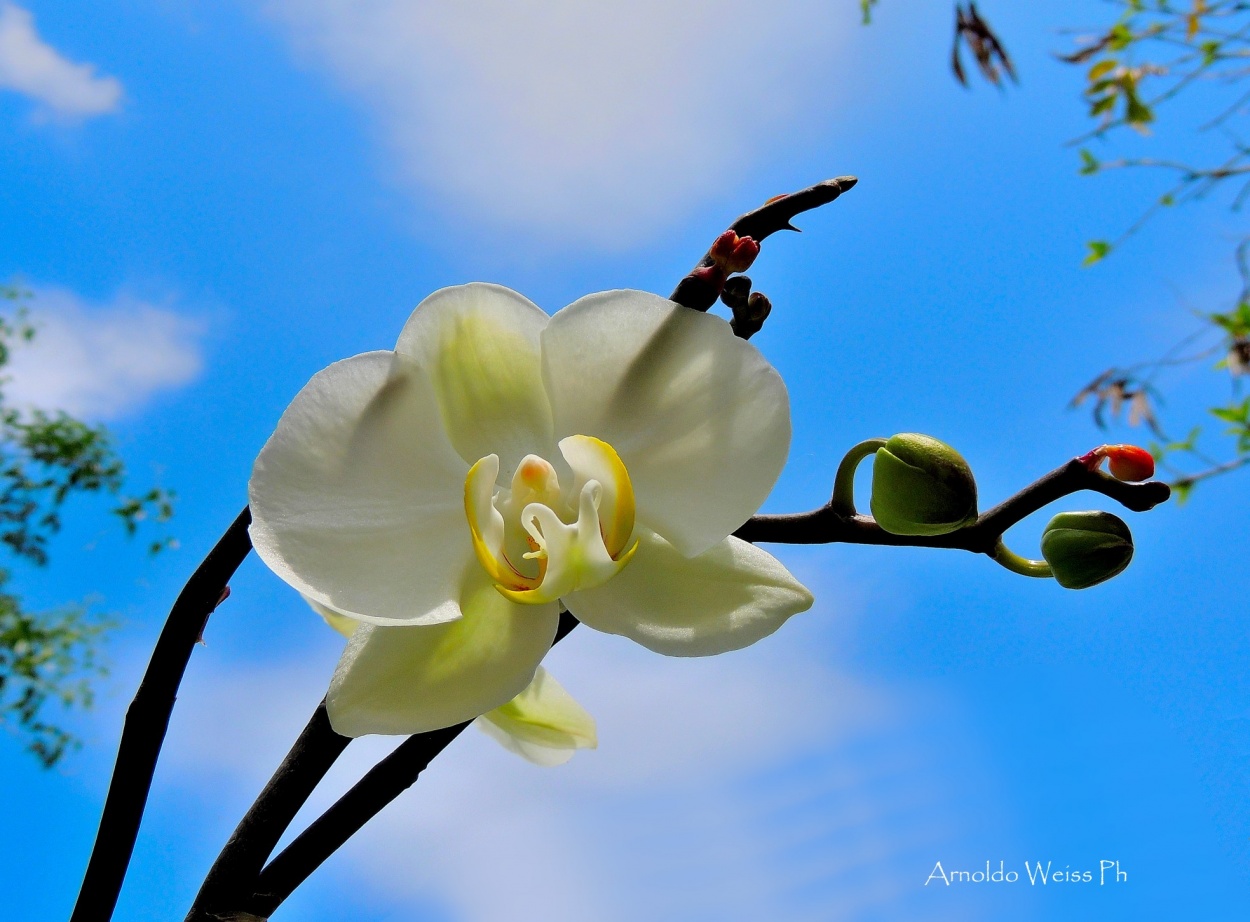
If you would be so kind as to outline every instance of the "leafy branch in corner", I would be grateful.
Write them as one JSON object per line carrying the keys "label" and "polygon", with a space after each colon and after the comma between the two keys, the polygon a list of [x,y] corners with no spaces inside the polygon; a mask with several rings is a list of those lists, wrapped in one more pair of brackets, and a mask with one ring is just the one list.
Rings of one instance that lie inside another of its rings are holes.
{"label": "leafy branch in corner", "polygon": [[[156,487],[134,497],[125,493],[126,470],[106,428],[82,421],[63,411],[17,406],[5,398],[3,370],[9,365],[14,349],[38,336],[28,310],[29,294],[13,286],[0,286],[0,542],[17,561],[36,566],[48,565],[50,541],[62,528],[66,509],[75,497],[95,494],[113,498],[113,513],[129,536],[135,534],[143,521],[167,522],[173,512],[173,493]],[[38,614],[26,611],[19,596],[7,590],[12,573],[0,568],[0,721],[25,740],[27,748],[46,766],[54,765],[77,741],[48,714],[51,705],[64,710],[89,707],[93,701],[91,681],[104,672],[98,649],[111,623],[79,606]],[[151,544],[153,553],[171,544],[166,537]]]}

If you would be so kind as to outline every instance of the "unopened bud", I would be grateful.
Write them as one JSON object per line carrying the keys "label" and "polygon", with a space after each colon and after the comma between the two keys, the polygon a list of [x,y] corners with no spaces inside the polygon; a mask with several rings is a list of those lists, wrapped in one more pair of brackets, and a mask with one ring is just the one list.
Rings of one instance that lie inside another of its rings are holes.
{"label": "unopened bud", "polygon": [[1137,446],[1125,444],[1107,445],[1100,446],[1080,458],[1092,471],[1098,468],[1105,457],[1108,461],[1109,471],[1114,478],[1125,482],[1137,482],[1149,480],[1155,474],[1155,460],[1149,451]]}
{"label": "unopened bud", "polygon": [[1041,541],[1042,554],[1051,568],[1058,583],[1067,589],[1084,589],[1110,579],[1124,570],[1131,560],[1134,551],[1132,535],[1126,523],[1115,515],[1100,511],[1063,512],[1052,518],[1043,533]]}
{"label": "unopened bud", "polygon": [[726,275],[748,270],[760,252],[760,244],[749,236],[741,237],[731,229],[721,234],[711,247],[710,255],[714,263],[722,269]]}
{"label": "unopened bud", "polygon": [[749,296],[746,308],[746,317],[757,326],[762,324],[771,313],[772,307],[770,299],[761,292],[754,292]]}
{"label": "unopened bud", "polygon": [[883,529],[893,534],[927,536],[946,534],[972,523],[977,517],[976,484],[968,462],[952,448],[939,440],[921,434],[905,433],[892,436],[876,454],[873,466],[871,509],[874,518]]}
{"label": "unopened bud", "polygon": [[738,275],[726,280],[720,296],[722,302],[732,309],[735,315],[746,309],[751,292],[752,283],[749,277],[742,275]]}

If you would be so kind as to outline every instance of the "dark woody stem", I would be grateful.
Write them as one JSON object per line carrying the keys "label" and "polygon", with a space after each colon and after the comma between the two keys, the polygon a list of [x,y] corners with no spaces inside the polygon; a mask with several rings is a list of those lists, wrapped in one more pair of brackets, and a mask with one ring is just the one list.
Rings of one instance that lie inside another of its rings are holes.
{"label": "dark woody stem", "polygon": [[[264,864],[291,821],[350,740],[335,733],[329,726],[323,702],[216,860],[185,922],[216,922],[221,919],[268,918],[300,884],[371,819],[415,782],[421,773],[471,722],[410,736],[298,836],[268,864]],[[580,623],[568,611],[562,611],[552,646],[564,638]]]}
{"label": "dark woody stem", "polygon": [[207,922],[225,917],[250,895],[253,884],[278,841],[307,799],[351,741],[332,730],[323,700],[270,780],[238,825],[207,875],[187,918],[188,922]]}
{"label": "dark woody stem", "polygon": [[[854,176],[842,176],[822,182],[803,190],[774,198],[760,207],[740,216],[729,228],[742,237],[750,237],[759,242],[776,232],[784,230],[798,231],[790,222],[798,215],[832,202],[858,182]],[[710,247],[692,272],[682,279],[669,299],[694,310],[707,312],[716,302],[721,290],[701,279],[696,273],[699,269],[712,266],[714,261]]]}
{"label": "dark woody stem", "polygon": [[[365,776],[360,782],[257,875],[256,855],[263,851],[265,859],[291,819],[311,791],[305,792],[283,823],[255,824],[246,817],[215,864],[187,921],[218,917],[222,911],[243,909],[264,918],[280,905],[300,883],[390,801],[413,783],[421,772],[468,724],[411,737]],[[850,176],[828,180],[801,191],[777,197],[738,218],[729,228],[739,235],[761,241],[779,230],[797,230],[791,222],[797,215],[833,201],[858,182]],[[678,287],[671,300],[704,312],[714,304],[720,291],[711,289],[692,272]],[[266,801],[284,797],[290,786],[280,781],[282,767],[250,811],[276,816]],[[563,638],[578,622],[565,611],[554,642]],[[255,891],[246,907],[236,899],[249,886]],[[695,269],[713,264],[710,248]],[[333,741],[322,741],[326,747],[333,748]]]}
{"label": "dark woody stem", "polygon": [[[298,836],[257,875],[251,878],[253,893],[244,904],[247,913],[266,919],[326,860],[386,806],[413,784],[431,761],[469,726],[468,721],[453,726],[410,737],[362,777],[360,781]],[[199,917],[191,915],[188,922]]]}
{"label": "dark woody stem", "polygon": [[[754,517],[736,533],[738,537],[755,542],[804,543],[849,543],[956,548],[987,554],[996,559],[1002,533],[1027,516],[1059,498],[1085,489],[1103,493],[1135,511],[1144,511],[1166,500],[1171,490],[1164,483],[1127,484],[1093,469],[1075,459],[1045,476],[978,518],[974,524],[949,535],[932,537],[897,536],[884,531],[871,518],[855,514],[849,491],[855,466],[877,448],[881,440],[868,440],[852,449],[840,470],[839,483],[849,515],[836,511],[834,502],[813,512],[791,515]],[[376,814],[415,782],[420,773],[468,724],[411,737],[374,768],[259,873],[250,902],[234,906],[262,919],[272,914],[299,885]],[[567,612],[563,613],[555,643],[567,635],[577,623]],[[187,922],[213,918],[192,915]]]}
{"label": "dark woody stem", "polygon": [[[303,804],[349,742],[331,729],[322,703],[282,764],[245,816],[208,874],[188,918],[199,921],[266,918],[318,867],[384,807],[415,782],[421,771],[461,733],[468,723],[410,737],[271,860],[269,856]],[[228,580],[252,548],[248,537],[249,511],[246,507],[183,589],[163,629],[142,684],[128,712],[117,761],[97,839],[71,922],[107,922],[111,917],[127,867],[176,694],[192,650],[211,612],[223,599]],[[974,523],[951,534],[933,537],[905,537],[884,532],[870,517],[855,514],[851,484],[855,465],[879,446],[870,441],[855,447],[840,471],[833,501],[806,514],[755,516],[738,530],[737,537],[753,542],[800,543],[848,543],[955,548],[995,556],[1005,530],[1060,497],[1085,489],[1100,492],[1139,512],[1167,500],[1170,490],[1164,483],[1124,484],[1074,459],[979,517]],[[855,184],[855,177],[840,177],[776,199],[742,216],[731,227],[739,236],[761,241],[779,230],[793,230],[794,216],[833,201]],[[693,272],[679,284],[671,299],[700,312],[709,309],[720,294]],[[579,622],[564,611],[553,644],[568,634]],[[710,250],[695,270],[713,263]],[[737,329],[745,339],[754,330]]]}
{"label": "dark woody stem", "polygon": [[70,922],[106,922],[113,914],[134,847],[158,759],[181,681],[196,643],[200,640],[210,614],[225,597],[228,581],[251,550],[249,534],[250,511],[245,507],[185,585],[166,620],[139,688],[126,714],[120,744],[95,843]]}
{"label": "dark woody stem", "polygon": [[972,524],[947,534],[934,536],[912,536],[896,535],[882,529],[871,517],[840,512],[833,502],[806,513],[755,516],[734,533],[740,539],[755,543],[818,544],[844,543],[960,549],[993,556],[1003,534],[1023,519],[1062,497],[1085,490],[1101,493],[1133,511],[1146,511],[1167,500],[1171,491],[1163,482],[1124,483],[1074,458],[978,517]]}

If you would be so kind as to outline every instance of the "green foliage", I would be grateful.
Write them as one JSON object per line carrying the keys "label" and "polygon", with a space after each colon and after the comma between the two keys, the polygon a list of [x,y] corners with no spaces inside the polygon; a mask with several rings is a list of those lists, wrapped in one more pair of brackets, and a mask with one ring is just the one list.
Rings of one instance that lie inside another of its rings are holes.
{"label": "green foliage", "polygon": [[1250,303],[1243,299],[1234,310],[1226,313],[1215,313],[1208,315],[1208,319],[1217,326],[1224,330],[1230,337],[1243,338],[1250,335]]}
{"label": "green foliage", "polygon": [[1238,403],[1231,403],[1227,406],[1210,408],[1210,411],[1216,418],[1231,424],[1225,432],[1235,437],[1237,451],[1242,454],[1250,452],[1250,397]]}
{"label": "green foliage", "polygon": [[[75,496],[99,495],[113,498],[112,511],[128,535],[135,534],[143,521],[165,522],[173,515],[173,493],[157,487],[136,495],[125,494],[126,471],[107,430],[78,420],[63,411],[13,407],[4,398],[2,369],[10,361],[12,347],[37,335],[26,308],[29,295],[15,288],[0,286],[0,542],[19,560],[41,567],[49,562],[49,542],[61,528],[66,507]],[[92,618],[81,609],[35,614],[24,611],[19,598],[5,590],[11,573],[0,568],[0,721],[27,740],[27,747],[45,766],[52,766],[76,741],[44,714],[47,707],[57,704],[62,710],[89,706],[92,700],[90,680],[101,672],[97,650],[109,622]],[[172,542],[167,538],[153,542],[149,548],[155,553]]]}
{"label": "green foliage", "polygon": [[875,6],[878,0],[860,0],[860,8],[862,20],[862,24],[867,25],[871,23],[871,18],[872,10]]}
{"label": "green foliage", "polygon": [[1087,242],[1088,252],[1082,264],[1085,266],[1089,266],[1105,258],[1112,249],[1112,245],[1106,241],[1096,240]]}
{"label": "green foliage", "polygon": [[[1146,168],[1172,174],[1170,187],[1151,199],[1140,218],[1117,238],[1088,240],[1083,266],[1098,264],[1160,211],[1204,196],[1231,183],[1240,185],[1231,203],[1235,212],[1250,195],[1250,145],[1240,139],[1245,133],[1234,121],[1250,116],[1250,93],[1240,84],[1250,76],[1250,0],[1109,0],[1097,8],[1117,10],[1113,22],[1082,30],[1077,48],[1059,59],[1084,69],[1084,99],[1097,126],[1074,143],[1096,138],[1107,140],[1120,128],[1130,128],[1143,135],[1158,124],[1164,107],[1198,85],[1217,88],[1204,94],[1201,104],[1211,106],[1201,131],[1219,130],[1229,141],[1228,155],[1209,165],[1157,158],[1101,160],[1083,146],[1078,148],[1080,175],[1091,176],[1122,168]],[[1107,409],[1114,418],[1127,408],[1129,425],[1145,424],[1161,440],[1153,447],[1160,466],[1170,470],[1176,495],[1183,501],[1199,481],[1250,466],[1250,442],[1244,401],[1210,407],[1211,414],[1230,424],[1234,456],[1226,461],[1213,458],[1197,447],[1198,427],[1184,441],[1171,440],[1164,433],[1151,401],[1161,399],[1155,379],[1164,368],[1217,358],[1213,369],[1229,374],[1235,394],[1242,376],[1250,373],[1250,236],[1247,232],[1236,249],[1243,287],[1233,310],[1202,315],[1205,326],[1157,360],[1103,372],[1074,397],[1073,407],[1092,397],[1094,423],[1105,428]],[[961,3],[955,3],[956,31],[952,67],[959,82],[966,83],[958,58],[961,37],[978,43],[984,54],[1001,50],[1001,43],[978,14],[973,22]],[[1195,341],[1216,338],[1215,345],[1182,355]],[[876,0],[861,0],[861,10],[866,24]]]}
{"label": "green foliage", "polygon": [[[73,608],[58,612],[34,614],[23,611],[19,598],[0,590],[0,722],[23,739],[28,750],[46,767],[54,766],[67,750],[78,745],[74,737],[54,722],[47,712],[53,705],[62,710],[89,707],[93,700],[91,680],[105,672],[98,658],[98,647],[109,622],[91,618],[84,610]],[[7,583],[8,573],[0,575],[0,588]]]}
{"label": "green foliage", "polygon": [[[1250,55],[1250,4],[1242,0],[1111,0],[1120,12],[1113,23],[1096,30],[1063,60],[1086,68],[1084,95],[1097,126],[1086,137],[1107,138],[1124,126],[1143,133],[1158,121],[1161,108],[1199,84],[1219,89],[1203,97],[1210,116],[1202,130],[1217,129],[1229,138],[1229,155],[1210,165],[1154,158],[1101,161],[1083,148],[1078,151],[1082,176],[1122,168],[1146,168],[1172,174],[1173,182],[1116,241],[1090,241],[1084,265],[1099,262],[1161,209],[1202,197],[1232,181],[1243,183],[1233,200],[1234,209],[1250,191],[1250,148],[1241,142],[1235,120],[1247,116],[1245,88],[1239,85],[1250,73],[1243,64]],[[1237,248],[1242,283],[1240,294],[1232,310],[1200,314],[1205,325],[1156,361],[1107,371],[1077,397],[1096,395],[1095,421],[1103,425],[1102,408],[1110,406],[1114,415],[1122,404],[1131,406],[1130,422],[1147,422],[1162,440],[1152,447],[1159,462],[1173,473],[1172,485],[1182,501],[1201,480],[1250,465],[1250,401],[1236,399],[1210,407],[1210,414],[1227,423],[1233,457],[1227,460],[1214,459],[1198,446],[1199,427],[1183,440],[1165,438],[1149,401],[1158,394],[1154,382],[1164,368],[1215,359],[1214,369],[1228,374],[1235,395],[1242,375],[1250,371],[1250,273],[1247,269],[1248,234]],[[1212,345],[1194,348],[1203,339]]]}

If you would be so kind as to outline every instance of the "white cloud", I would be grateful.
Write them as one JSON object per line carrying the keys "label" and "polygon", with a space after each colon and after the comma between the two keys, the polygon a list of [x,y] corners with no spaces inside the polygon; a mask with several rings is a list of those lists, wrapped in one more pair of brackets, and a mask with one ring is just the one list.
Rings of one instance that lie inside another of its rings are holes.
{"label": "white cloud", "polygon": [[266,0],[266,9],[287,27],[298,48],[374,109],[409,178],[453,209],[502,224],[618,248],[680,217],[691,205],[740,180],[776,135],[789,135],[828,110],[839,34],[855,22],[851,12],[822,0],[692,0],[636,0],[588,3],[577,0],[475,0],[453,3],[414,3],[409,0]]}
{"label": "white cloud", "polygon": [[199,342],[203,331],[201,322],[124,294],[103,305],[88,304],[74,294],[61,289],[40,289],[31,303],[31,319],[38,332],[32,342],[15,346],[4,374],[10,379],[4,386],[5,397],[15,404],[65,410],[71,414],[93,418],[113,418],[138,408],[157,392],[183,385],[197,377],[202,365]]}
{"label": "white cloud", "polygon": [[[438,905],[463,922],[542,918],[548,922],[672,922],[915,918],[916,882],[959,831],[957,808],[931,758],[907,733],[908,722],[932,716],[933,704],[849,680],[819,661],[820,631],[791,621],[781,635],[740,654],[700,660],[663,659],[623,640],[580,629],[548,658],[553,672],[598,719],[600,747],[555,770],[527,765],[472,729],[424,773],[416,787],[371,822],[320,875],[331,874],[347,893],[367,893],[374,906]],[[230,798],[251,798],[280,758],[327,684],[329,662],[264,670],[202,670],[183,691],[165,757],[171,784]],[[374,738],[354,742],[310,804],[318,813],[383,754],[385,743]],[[218,817],[222,806],[206,802],[205,810]]]}
{"label": "white cloud", "polygon": [[104,114],[116,110],[122,97],[122,86],[118,80],[110,76],[96,76],[94,65],[71,62],[42,40],[36,31],[33,17],[30,12],[12,3],[0,3],[0,87],[12,90],[31,98],[51,114],[62,117],[77,118]]}

